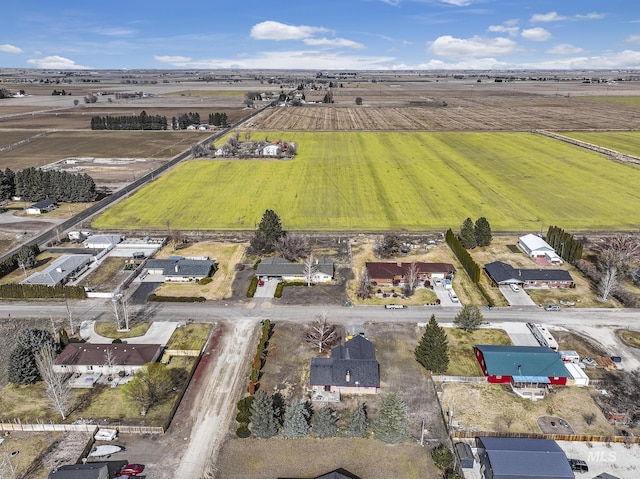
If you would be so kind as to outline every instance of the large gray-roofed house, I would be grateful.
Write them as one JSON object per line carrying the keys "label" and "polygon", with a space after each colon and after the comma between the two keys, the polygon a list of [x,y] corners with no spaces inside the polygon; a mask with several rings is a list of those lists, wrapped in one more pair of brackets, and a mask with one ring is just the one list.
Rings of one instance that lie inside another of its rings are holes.
{"label": "large gray-roofed house", "polygon": [[500,261],[496,261],[485,265],[484,269],[490,278],[499,285],[514,284],[519,284],[525,287],[570,287],[574,282],[572,276],[568,271],[560,269],[517,269],[506,263]]}
{"label": "large gray-roofed house", "polygon": [[93,235],[84,240],[83,244],[85,248],[100,249],[104,249],[111,248],[118,244],[122,241],[122,235],[117,235],[102,234],[98,235]]}
{"label": "large gray-roofed house", "polygon": [[477,437],[477,443],[479,450],[480,465],[486,479],[576,479],[572,471],[565,453],[555,441],[546,439],[486,437]]}
{"label": "large gray-roofed house", "polygon": [[65,284],[69,281],[75,279],[75,277],[86,269],[92,260],[93,256],[81,254],[82,255],[63,255],[56,259],[44,270],[34,273],[22,281],[21,284],[36,284],[54,286],[61,284]]}
{"label": "large gray-roofed house", "polygon": [[[258,265],[256,272],[256,277],[278,278],[287,281],[302,281],[306,280],[305,273],[305,264],[292,262],[280,257],[269,257],[262,260]],[[315,266],[316,270],[311,279],[312,283],[330,282],[333,278],[334,274],[334,264],[325,258],[316,259]]]}
{"label": "large gray-roofed house", "polygon": [[149,259],[146,264],[144,274],[162,275],[165,282],[191,282],[202,279],[209,276],[215,264],[215,260],[203,259],[189,259],[181,257],[173,257],[166,259]]}
{"label": "large gray-roofed house", "polygon": [[110,475],[109,468],[107,463],[101,462],[103,463],[97,463],[75,464],[58,466],[48,474],[48,479],[109,479]]}
{"label": "large gray-roofed house", "polygon": [[327,400],[331,397],[338,401],[340,393],[357,394],[376,394],[380,384],[379,364],[376,359],[373,344],[363,336],[359,335],[332,349],[330,358],[312,358],[310,372],[310,382],[315,400]]}
{"label": "large gray-roofed house", "polygon": [[69,343],[58,356],[53,367],[56,373],[83,373],[90,372],[106,374],[116,374],[122,371],[128,374],[132,374],[146,364],[157,361],[162,351],[162,346],[158,344],[107,343],[103,344],[97,343]]}

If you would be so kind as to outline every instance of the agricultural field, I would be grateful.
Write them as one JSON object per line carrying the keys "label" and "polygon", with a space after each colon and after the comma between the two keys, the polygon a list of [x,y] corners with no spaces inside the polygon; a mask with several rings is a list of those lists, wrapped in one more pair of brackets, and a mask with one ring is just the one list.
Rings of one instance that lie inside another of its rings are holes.
{"label": "agricultural field", "polygon": [[562,132],[562,135],[616,151],[625,154],[640,157],[640,132]]}
{"label": "agricultural field", "polygon": [[109,210],[94,221],[95,228],[165,229],[168,221],[173,229],[194,230],[253,230],[266,209],[273,208],[280,214],[285,229],[345,231],[382,230],[443,230],[449,227],[457,228],[463,218],[486,216],[495,231],[538,231],[542,225],[559,224],[569,230],[624,230],[637,228],[640,211],[636,208],[640,168],[609,161],[602,155],[531,133],[365,133],[325,133],[277,132],[277,137],[298,143],[298,155],[292,160],[200,160],[185,162]]}

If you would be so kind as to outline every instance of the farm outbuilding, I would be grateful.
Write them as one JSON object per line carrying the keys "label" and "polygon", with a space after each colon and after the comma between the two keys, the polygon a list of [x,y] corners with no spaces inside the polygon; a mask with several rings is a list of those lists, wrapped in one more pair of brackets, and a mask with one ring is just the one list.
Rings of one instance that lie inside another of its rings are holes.
{"label": "farm outbuilding", "polygon": [[539,236],[534,234],[528,234],[519,238],[519,245],[527,255],[537,261],[540,259],[550,264],[562,264],[563,260],[549,244]]}
{"label": "farm outbuilding", "polygon": [[516,438],[488,437],[477,437],[478,454],[480,461],[480,469],[485,479],[576,479],[572,471],[565,453],[555,441],[546,439]]}

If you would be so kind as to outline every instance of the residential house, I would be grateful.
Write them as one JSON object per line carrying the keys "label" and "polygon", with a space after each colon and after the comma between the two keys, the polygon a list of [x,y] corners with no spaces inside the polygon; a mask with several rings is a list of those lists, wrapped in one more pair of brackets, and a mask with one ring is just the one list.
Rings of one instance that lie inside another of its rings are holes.
{"label": "residential house", "polygon": [[93,255],[62,255],[53,261],[46,269],[32,274],[21,282],[21,284],[37,284],[50,286],[63,285],[75,279],[87,269],[93,260]]}
{"label": "residential house", "polygon": [[506,263],[499,261],[495,261],[484,266],[484,270],[494,283],[500,285],[516,284],[525,287],[544,287],[565,288],[572,287],[574,283],[572,276],[568,271],[559,269],[517,269]]}
{"label": "residential house", "polygon": [[123,237],[120,235],[99,234],[101,235],[93,235],[84,240],[83,244],[85,248],[95,249],[102,250],[106,249],[110,249],[121,242]]}
{"label": "residential house", "polygon": [[275,157],[279,156],[282,152],[282,148],[280,144],[272,144],[265,146],[262,150],[262,155],[265,156]]}
{"label": "residential house", "polygon": [[[257,278],[278,279],[285,281],[307,281],[305,264],[292,262],[280,257],[268,257],[261,261],[256,269],[256,274]],[[334,264],[325,258],[320,258],[315,260],[313,273],[311,276],[311,282],[315,284],[318,283],[326,283],[331,282],[334,276]]]}
{"label": "residential house", "polygon": [[376,394],[380,386],[379,364],[376,359],[374,345],[362,335],[358,335],[346,341],[343,345],[333,348],[329,358],[312,358],[310,369],[310,384],[313,390],[312,401],[340,401],[340,394]]}
{"label": "residential house", "polygon": [[539,236],[534,234],[528,234],[519,238],[519,245],[527,255],[534,259],[537,262],[552,264],[562,264],[563,260],[550,245]]}
{"label": "residential house", "polygon": [[207,257],[199,258],[187,258],[175,256],[167,259],[149,259],[146,264],[143,271],[143,276],[150,275],[154,275],[161,276],[165,282],[193,282],[200,280],[209,276],[214,268],[215,262]]}
{"label": "residential house", "polygon": [[547,439],[491,437],[476,437],[481,475],[485,479],[576,479],[565,453],[555,441]]}
{"label": "residential house", "polygon": [[156,362],[159,358],[163,347],[159,344],[109,343],[69,343],[58,356],[53,367],[56,373],[99,373],[105,375],[111,375],[124,374],[131,375],[148,363]]}
{"label": "residential house", "polygon": [[379,285],[397,285],[405,282],[410,269],[414,263],[417,270],[418,280],[422,281],[434,279],[439,279],[452,278],[456,272],[454,265],[446,263],[435,263],[417,262],[413,263],[405,262],[366,262],[365,265],[372,281]]}
{"label": "residential house", "polygon": [[89,462],[85,464],[75,464],[58,466],[49,473],[48,479],[108,479],[111,477],[107,463],[95,463]]}
{"label": "residential house", "polygon": [[52,211],[59,206],[52,200],[48,199],[44,199],[35,203],[31,205],[25,209],[26,214],[38,215],[41,214]]}
{"label": "residential house", "polygon": [[[320,476],[315,476],[310,479],[360,479],[359,477],[342,468],[340,468]],[[277,478],[280,479],[291,479],[289,478]]]}

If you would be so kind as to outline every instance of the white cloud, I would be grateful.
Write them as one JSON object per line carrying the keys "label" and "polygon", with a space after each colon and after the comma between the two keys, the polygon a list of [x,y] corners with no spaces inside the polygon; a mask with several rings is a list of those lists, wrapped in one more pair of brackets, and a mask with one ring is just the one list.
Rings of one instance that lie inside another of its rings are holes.
{"label": "white cloud", "polygon": [[114,27],[116,28],[97,28],[93,30],[94,33],[106,36],[125,37],[130,37],[136,34],[136,30],[124,28]]}
{"label": "white cloud", "polygon": [[400,4],[400,0],[379,0],[383,3],[393,6],[397,6]]}
{"label": "white cloud", "polygon": [[494,69],[498,70],[511,68],[510,64],[496,60],[495,58],[479,58],[475,59],[469,59],[453,63],[432,59],[425,63],[415,64],[393,64],[390,68],[393,70],[490,70]]}
{"label": "white cloud", "polygon": [[628,36],[625,40],[626,43],[640,44],[640,34],[635,34]]}
{"label": "white cloud", "polygon": [[32,65],[36,68],[43,69],[70,70],[79,69],[87,69],[91,67],[89,67],[76,64],[73,60],[63,57],[55,55],[56,56],[49,56],[44,58],[36,59],[28,59],[26,62]]}
{"label": "white cloud", "polygon": [[311,37],[317,33],[327,32],[328,28],[308,26],[303,25],[299,26],[289,25],[274,21],[264,21],[253,26],[251,30],[250,36],[255,39],[262,40],[300,40]]}
{"label": "white cloud", "polygon": [[515,26],[505,25],[492,25],[488,27],[488,31],[491,32],[502,33],[506,33],[511,36],[516,36],[519,32],[519,27]]}
{"label": "white cloud", "polygon": [[578,57],[546,61],[542,61],[534,63],[518,65],[518,68],[553,69],[569,70],[572,69],[600,69],[604,70],[611,69],[636,69],[640,68],[640,51],[626,50],[615,53],[609,54],[605,56]]}
{"label": "white cloud", "polygon": [[165,63],[174,64],[180,64],[180,63],[184,64],[189,62],[193,59],[191,57],[179,56],[168,56],[170,55],[160,56],[157,55],[153,57],[157,61]]}
{"label": "white cloud", "polygon": [[22,53],[23,51],[22,49],[13,45],[7,44],[1,44],[0,47],[0,52],[7,53],[13,53],[17,54],[18,53]]}
{"label": "white cloud", "polygon": [[457,6],[467,6],[472,4],[474,0],[440,0],[444,3]]}
{"label": "white cloud", "polygon": [[429,50],[437,56],[453,58],[484,57],[498,55],[506,55],[514,52],[519,49],[518,44],[514,41],[510,39],[502,37],[492,38],[487,38],[476,36],[467,39],[455,38],[449,35],[438,37],[430,46]]}
{"label": "white cloud", "polygon": [[580,14],[576,14],[576,18],[581,19],[585,19],[589,20],[596,19],[601,19],[605,18],[605,14],[594,12],[590,12],[592,13],[584,14],[585,15]]}
{"label": "white cloud", "polygon": [[584,49],[574,46],[570,44],[558,44],[546,50],[546,53],[554,55],[574,55],[579,54],[584,52]]}
{"label": "white cloud", "polygon": [[522,30],[521,35],[524,38],[531,41],[545,41],[549,40],[552,36],[549,31],[543,28],[539,27],[534,27],[536,28],[526,29]]}
{"label": "white cloud", "polygon": [[565,16],[560,16],[557,12],[553,11],[545,14],[534,14],[529,21],[533,23],[538,22],[552,22],[565,20],[568,18]]}
{"label": "white cloud", "polygon": [[327,38],[307,38],[303,40],[305,44],[312,46],[345,47],[359,49],[366,48],[362,44],[351,40],[340,38],[335,38],[331,39]]}

